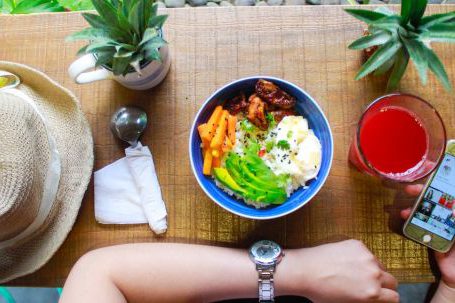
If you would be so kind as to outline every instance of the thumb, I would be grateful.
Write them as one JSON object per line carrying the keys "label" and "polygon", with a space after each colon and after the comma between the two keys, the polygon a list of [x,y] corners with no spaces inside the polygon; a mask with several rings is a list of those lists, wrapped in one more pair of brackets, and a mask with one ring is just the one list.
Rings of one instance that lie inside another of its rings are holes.
{"label": "thumb", "polygon": [[402,219],[406,220],[410,215],[412,210],[410,209],[412,208],[408,208],[401,210],[400,215],[402,218]]}

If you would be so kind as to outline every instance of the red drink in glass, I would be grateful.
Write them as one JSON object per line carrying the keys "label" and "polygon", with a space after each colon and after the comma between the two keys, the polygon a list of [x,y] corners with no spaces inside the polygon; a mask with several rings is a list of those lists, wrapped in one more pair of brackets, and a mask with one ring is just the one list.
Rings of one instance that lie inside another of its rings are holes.
{"label": "red drink in glass", "polygon": [[439,115],[430,104],[417,97],[404,94],[392,94],[380,98],[370,104],[362,116],[353,142],[351,146],[349,160],[360,170],[373,175],[402,182],[412,182],[428,175],[436,166],[444,152],[446,139],[444,125]]}

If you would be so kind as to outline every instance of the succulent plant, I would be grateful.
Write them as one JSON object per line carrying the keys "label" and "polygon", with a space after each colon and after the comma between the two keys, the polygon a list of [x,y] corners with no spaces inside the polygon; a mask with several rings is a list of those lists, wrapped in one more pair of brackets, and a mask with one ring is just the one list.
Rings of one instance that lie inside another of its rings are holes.
{"label": "succulent plant", "polygon": [[89,40],[89,44],[80,49],[78,54],[94,54],[96,59],[96,66],[105,66],[111,69],[114,75],[125,75],[134,70],[140,73],[141,67],[148,62],[157,60],[161,60],[159,49],[167,43],[162,37],[161,33],[161,29],[168,15],[157,15],[157,4],[153,4],[153,0],[92,0],[92,3],[99,15],[88,13],[83,13],[82,16],[92,26],[68,36],[67,41],[82,40]]}
{"label": "succulent plant", "polygon": [[397,85],[404,74],[410,58],[413,61],[423,85],[427,83],[428,77],[427,72],[429,68],[433,72],[447,90],[451,91],[452,87],[442,63],[431,47],[430,42],[455,42],[455,12],[423,16],[427,5],[427,0],[402,0],[401,15],[397,15],[385,8],[381,8],[375,11],[356,9],[345,9],[348,13],[367,24],[368,28],[367,34],[350,44],[349,48],[355,50],[364,50],[372,47],[377,48],[360,69],[356,77],[356,81],[373,72],[377,75],[381,75],[391,70],[387,86],[388,90],[396,89]]}

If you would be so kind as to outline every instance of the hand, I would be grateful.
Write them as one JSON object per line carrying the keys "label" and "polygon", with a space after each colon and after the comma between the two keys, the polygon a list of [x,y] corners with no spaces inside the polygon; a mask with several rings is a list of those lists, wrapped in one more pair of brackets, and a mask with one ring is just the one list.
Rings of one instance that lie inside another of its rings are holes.
{"label": "hand", "polygon": [[[453,248],[447,253],[443,253],[435,252],[435,258],[441,273],[441,277],[445,284],[450,287],[455,289],[455,249]],[[416,185],[409,185],[405,188],[405,192],[412,196],[418,196],[423,188],[423,185],[418,184]],[[401,211],[401,218],[406,219],[411,215],[411,208],[408,208]],[[455,216],[455,210],[454,213]]]}
{"label": "hand", "polygon": [[387,302],[399,302],[399,296],[396,291],[397,281],[391,274],[387,273],[376,258],[359,240],[348,240],[341,242],[315,247],[289,251],[289,254],[282,260],[286,260],[285,268],[281,268],[284,276],[287,272],[293,279],[286,282],[291,288],[287,293],[298,295],[302,295],[317,303],[335,302],[340,303]]}

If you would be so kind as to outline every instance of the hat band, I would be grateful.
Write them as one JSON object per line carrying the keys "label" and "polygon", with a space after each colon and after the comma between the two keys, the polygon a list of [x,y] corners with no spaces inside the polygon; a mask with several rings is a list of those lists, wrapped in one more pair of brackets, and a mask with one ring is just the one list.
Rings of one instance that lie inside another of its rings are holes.
{"label": "hat band", "polygon": [[40,206],[37,214],[33,222],[24,230],[19,234],[12,238],[5,241],[0,242],[0,249],[4,249],[13,246],[34,233],[44,224],[50,213],[57,194],[61,173],[61,163],[55,140],[50,133],[45,119],[39,111],[33,100],[22,92],[16,89],[7,89],[2,91],[8,93],[12,94],[24,100],[35,110],[42,121],[46,130],[51,157],[51,159],[44,182],[43,194]]}

